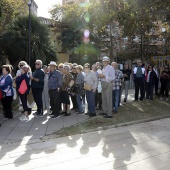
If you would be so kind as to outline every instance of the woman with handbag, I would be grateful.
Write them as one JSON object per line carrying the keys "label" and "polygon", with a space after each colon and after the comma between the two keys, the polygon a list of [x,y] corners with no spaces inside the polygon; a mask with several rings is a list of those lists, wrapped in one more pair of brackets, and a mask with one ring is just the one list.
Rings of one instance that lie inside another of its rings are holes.
{"label": "woman with handbag", "polygon": [[76,68],[77,74],[78,72],[75,84],[76,88],[77,86],[76,98],[78,107],[78,111],[77,114],[82,114],[84,113],[83,108],[83,103],[82,105],[84,94],[85,96],[84,83],[84,75],[82,73],[83,67],[80,65],[79,64]]}
{"label": "woman with handbag", "polygon": [[2,74],[3,74],[1,78],[0,79],[0,89],[2,94],[2,98],[1,100],[4,112],[4,117],[7,119],[13,119],[12,109],[12,105],[13,93],[14,95],[13,91],[12,82],[13,82],[12,77],[10,73],[11,73],[11,67],[8,65],[3,65],[2,68]]}
{"label": "woman with handbag", "polygon": [[97,88],[98,82],[97,78],[95,74],[95,73],[90,70],[90,64],[86,63],[84,66],[85,76],[85,83],[84,88],[86,92],[86,97],[88,105],[88,113],[85,114],[88,115],[91,117],[96,116],[95,109],[95,93]]}
{"label": "woman with handbag", "polygon": [[63,103],[63,109],[62,114],[64,114],[64,116],[69,116],[71,115],[70,110],[70,102],[69,95],[69,91],[71,87],[70,88],[70,83],[73,79],[73,75],[72,77],[71,73],[69,73],[70,69],[70,66],[68,65],[64,65],[63,68],[63,76],[62,80],[63,80],[62,88],[60,96],[61,103]]}
{"label": "woman with handbag", "polygon": [[28,108],[27,103],[27,96],[29,93],[30,88],[29,81],[30,79],[28,74],[29,68],[29,67],[30,66],[26,65],[24,66],[23,66],[21,71],[21,75],[16,78],[16,88],[18,92],[23,106],[24,112],[24,114],[20,117],[18,118],[22,121],[28,121],[29,119],[29,117],[27,117],[31,114],[31,110],[32,109]]}

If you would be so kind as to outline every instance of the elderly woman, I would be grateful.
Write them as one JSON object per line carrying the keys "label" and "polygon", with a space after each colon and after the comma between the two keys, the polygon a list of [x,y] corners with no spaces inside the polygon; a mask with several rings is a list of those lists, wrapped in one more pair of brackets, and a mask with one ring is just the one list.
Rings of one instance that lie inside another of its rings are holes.
{"label": "elderly woman", "polygon": [[[31,109],[27,107],[27,96],[29,93],[30,87],[29,82],[30,78],[28,74],[29,68],[29,66],[28,65],[24,65],[22,68],[21,73],[21,75],[16,78],[16,87],[19,94],[20,98],[21,101],[23,106],[24,112],[23,116],[22,116],[18,118],[22,121],[27,121],[29,120],[28,116],[31,112]],[[22,92],[19,90],[21,85],[24,80],[26,83],[26,89]]]}
{"label": "elderly woman", "polygon": [[[28,64],[24,61],[20,61],[18,65],[18,71],[17,69],[16,77],[14,77],[14,80],[23,73],[21,73],[22,71],[22,67]],[[20,99],[19,97],[19,110],[22,110],[23,109],[21,100]]]}
{"label": "elderly woman", "polygon": [[95,73],[90,70],[90,64],[86,63],[84,66],[85,76],[85,84],[84,88],[86,91],[86,97],[88,105],[88,113],[85,114],[88,115],[91,117],[96,116],[95,109],[95,94],[98,82],[97,78],[95,74]]}
{"label": "elderly woman", "polygon": [[4,112],[4,115],[6,119],[13,119],[12,108],[12,104],[13,94],[12,81],[13,83],[12,77],[10,73],[11,73],[11,69],[9,65],[3,65],[2,68],[2,74],[3,74],[1,78],[0,79],[0,89],[3,95],[3,96],[2,100],[1,100]]}
{"label": "elderly woman", "polygon": [[78,107],[78,111],[77,114],[81,114],[84,113],[82,104],[84,95],[85,95],[84,92],[85,94],[84,87],[84,75],[82,73],[83,67],[80,65],[79,64],[76,68],[77,74],[78,72],[75,84],[77,88],[76,97]]}
{"label": "elderly woman", "polygon": [[62,89],[60,96],[61,103],[63,103],[63,112],[61,112],[65,115],[63,116],[68,116],[72,115],[70,113],[70,102],[68,90],[70,88],[69,84],[70,85],[71,80],[73,80],[73,76],[69,73],[70,69],[70,66],[68,65],[64,65],[63,68],[63,74],[64,72],[63,77],[63,84],[61,89]]}

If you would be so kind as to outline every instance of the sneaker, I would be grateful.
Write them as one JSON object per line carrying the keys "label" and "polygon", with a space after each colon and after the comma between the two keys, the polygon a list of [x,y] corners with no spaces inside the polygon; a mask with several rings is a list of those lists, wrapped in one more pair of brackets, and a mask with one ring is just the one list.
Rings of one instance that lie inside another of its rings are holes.
{"label": "sneaker", "polygon": [[61,112],[62,115],[64,115],[68,112],[64,111],[66,112]]}
{"label": "sneaker", "polygon": [[51,117],[55,115],[53,112],[48,116],[52,116]]}
{"label": "sneaker", "polygon": [[18,110],[22,111],[23,109],[23,107],[21,106],[19,106]]}
{"label": "sneaker", "polygon": [[85,114],[85,115],[89,115],[89,112],[88,112],[86,113]]}
{"label": "sneaker", "polygon": [[25,116],[23,115],[19,117],[20,120]]}
{"label": "sneaker", "polygon": [[77,114],[83,114],[85,112],[81,111],[83,112],[77,112]]}
{"label": "sneaker", "polygon": [[70,113],[65,112],[67,113],[63,116],[70,116],[72,114]]}
{"label": "sneaker", "polygon": [[160,97],[160,100],[163,101],[165,99],[162,97]]}
{"label": "sneaker", "polygon": [[100,113],[98,114],[102,116],[107,115],[107,113]]}
{"label": "sneaker", "polygon": [[55,119],[60,118],[60,115],[54,115],[50,118]]}
{"label": "sneaker", "polygon": [[95,114],[89,114],[89,117],[95,117],[97,115]]}
{"label": "sneaker", "polygon": [[105,115],[104,118],[113,118],[113,116]]}
{"label": "sneaker", "polygon": [[38,114],[38,117],[43,117],[43,114]]}
{"label": "sneaker", "polygon": [[20,120],[23,121],[29,121],[29,118],[24,115],[23,117],[20,117]]}

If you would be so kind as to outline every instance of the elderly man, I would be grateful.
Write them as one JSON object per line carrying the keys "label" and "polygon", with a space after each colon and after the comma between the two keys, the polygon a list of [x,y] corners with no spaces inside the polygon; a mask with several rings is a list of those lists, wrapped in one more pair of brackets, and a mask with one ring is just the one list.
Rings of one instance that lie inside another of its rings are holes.
{"label": "elderly man", "polygon": [[50,114],[51,118],[55,119],[60,117],[60,93],[62,85],[62,76],[60,72],[61,71],[56,70],[57,65],[56,62],[52,61],[51,61],[49,65],[50,66],[50,70],[48,84],[49,90],[50,102],[52,113]]}
{"label": "elderly man", "polygon": [[135,86],[135,101],[138,101],[139,90],[140,88],[140,96],[141,94],[140,98],[140,101],[143,101],[144,95],[144,90],[145,74],[145,69],[146,68],[142,67],[142,62],[141,60],[137,60],[137,66],[134,68],[133,73],[134,80]]}
{"label": "elderly man", "polygon": [[42,117],[43,115],[43,109],[42,94],[44,86],[44,79],[45,75],[43,70],[42,69],[42,61],[40,60],[36,60],[35,65],[36,70],[34,71],[32,76],[30,76],[31,82],[32,93],[34,98],[34,100],[37,106],[37,113],[36,111],[37,116]]}
{"label": "elderly man", "polygon": [[113,83],[113,94],[112,99],[113,97],[113,102],[114,112],[117,113],[118,111],[118,107],[120,99],[120,95],[121,79],[123,78],[123,74],[122,71],[118,70],[118,64],[116,62],[112,62],[111,66],[112,64],[112,66],[115,70],[115,79]]}
{"label": "elderly man", "polygon": [[103,58],[103,67],[102,74],[98,74],[98,77],[101,78],[102,90],[102,105],[103,113],[99,114],[102,115],[104,115],[104,118],[111,118],[113,117],[112,108],[112,96],[113,82],[115,78],[115,72],[114,68],[110,65],[109,66],[110,59],[106,56],[104,57]]}

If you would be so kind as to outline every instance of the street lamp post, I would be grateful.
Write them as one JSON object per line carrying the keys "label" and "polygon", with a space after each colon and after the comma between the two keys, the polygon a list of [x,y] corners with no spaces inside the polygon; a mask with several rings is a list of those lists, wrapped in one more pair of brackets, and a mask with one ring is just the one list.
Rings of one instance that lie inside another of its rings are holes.
{"label": "street lamp post", "polygon": [[30,0],[28,1],[29,13],[29,19],[28,23],[29,21],[28,26],[28,63],[30,66],[31,52],[31,10],[32,0]]}

